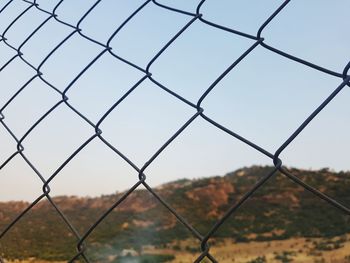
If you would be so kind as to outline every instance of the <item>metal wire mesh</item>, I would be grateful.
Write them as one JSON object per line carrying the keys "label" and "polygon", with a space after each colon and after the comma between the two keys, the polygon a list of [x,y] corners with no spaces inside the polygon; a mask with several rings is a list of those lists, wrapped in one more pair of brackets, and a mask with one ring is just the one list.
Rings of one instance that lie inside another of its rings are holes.
{"label": "metal wire mesh", "polygon": [[[199,262],[205,258],[213,262],[218,262],[210,252],[209,241],[227,219],[278,171],[293,181],[346,214],[350,215],[350,209],[304,182],[290,172],[282,165],[281,154],[322,110],[333,100],[344,87],[350,86],[349,63],[344,67],[343,72],[336,72],[284,52],[268,44],[262,35],[272,20],[277,19],[278,14],[289,5],[290,0],[284,1],[266,20],[258,29],[256,35],[253,35],[209,21],[202,11],[202,7],[206,0],[200,1],[195,11],[191,12],[174,8],[160,3],[155,0],[148,0],[142,3],[110,36],[107,42],[103,43],[85,34],[80,25],[103,0],[97,0],[75,25],[62,20],[57,16],[56,11],[65,0],[60,0],[53,10],[43,10],[35,0],[21,0],[27,4],[27,8],[14,19],[0,36],[0,40],[10,49],[15,50],[15,55],[0,67],[0,72],[16,60],[21,61],[33,70],[33,76],[21,87],[12,96],[0,109],[0,122],[16,143],[17,149],[5,162],[0,165],[0,170],[8,165],[15,156],[20,156],[32,169],[41,180],[43,193],[11,222],[0,234],[0,239],[28,212],[41,200],[47,199],[57,213],[64,221],[76,238],[76,245],[77,253],[69,262],[79,259],[89,263],[84,242],[100,223],[134,191],[142,185],[186,228],[201,242],[201,252],[194,262]],[[147,182],[146,169],[174,140],[178,136],[197,118],[201,118],[217,128],[232,136],[232,140],[239,140],[271,159],[275,169],[263,177],[236,203],[204,234],[199,233],[181,214],[169,205],[167,201],[157,194]],[[262,47],[285,58],[312,68],[323,73],[339,78],[339,86],[332,92],[276,151],[272,153],[222,125],[206,115],[202,103],[222,79],[230,72],[258,46]],[[134,185],[117,201],[106,211],[98,219],[85,233],[80,234],[50,196],[50,182],[59,175],[61,170],[85,147],[94,140],[99,140],[111,149],[114,153],[122,158],[138,173],[139,177]],[[214,81],[194,104],[156,80],[152,74],[152,65],[182,34],[192,26],[196,20],[209,27],[255,41],[250,47],[222,73]],[[143,166],[139,167],[130,159],[105,139],[100,128],[101,124],[112,111],[118,110],[118,105],[137,89],[139,85],[147,79],[192,109],[194,114],[163,144]],[[23,140],[31,133],[36,126],[50,115],[60,104],[64,105],[94,128],[95,133],[71,154],[47,180],[30,161],[22,144]],[[89,120],[84,114],[73,107],[69,102],[66,94],[72,85],[105,53],[142,73],[142,77],[121,97],[114,104],[96,123]],[[143,11],[145,7],[153,4],[158,8],[177,13],[189,18],[188,23],[170,39],[144,67],[137,65],[113,51],[110,44],[113,39],[118,38],[119,31],[124,27],[139,13]],[[104,49],[94,58],[85,67],[63,91],[56,87],[47,80],[41,69],[48,59],[66,42],[74,36],[79,36]],[[56,103],[19,138],[15,133],[6,123],[6,116],[2,113],[20,93],[34,80],[40,80],[61,96],[61,100]],[[73,30],[70,34],[66,37],[53,49],[46,56],[37,67],[23,57],[22,47],[50,21],[53,21]],[[48,16],[19,46],[13,46],[7,41],[6,32],[30,10],[34,10]],[[7,8],[17,3],[17,1],[11,0],[4,4],[0,11],[0,15]]]}

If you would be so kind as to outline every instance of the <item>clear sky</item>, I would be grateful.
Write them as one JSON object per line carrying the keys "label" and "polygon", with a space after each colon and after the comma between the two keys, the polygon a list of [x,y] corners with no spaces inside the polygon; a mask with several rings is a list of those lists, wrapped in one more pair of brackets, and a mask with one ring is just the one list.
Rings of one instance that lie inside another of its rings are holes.
{"label": "clear sky", "polygon": [[[341,84],[342,80],[287,59],[259,46],[229,73],[203,101],[202,106],[206,115],[228,128],[273,153],[333,90]],[[311,62],[340,73],[350,60],[350,46],[349,21],[350,0],[292,0],[287,6],[261,33],[267,44]],[[197,20],[153,63],[150,69],[154,78],[168,88],[195,104],[214,80],[246,50],[252,45],[254,41],[207,25]],[[104,138],[139,167],[143,166],[151,157],[196,111],[191,107],[161,89],[149,80],[145,80],[131,95],[112,111],[100,126]],[[147,181],[152,187],[181,178],[194,178],[224,174],[244,166],[273,164],[270,159],[198,117],[146,170]],[[280,156],[286,166],[316,169],[326,167],[336,170],[350,170],[350,127],[350,90],[347,86]],[[128,189],[138,180],[137,172],[96,137],[50,183],[52,195],[66,195],[95,196]],[[94,128],[62,103],[23,140],[25,155],[45,178],[49,177],[81,144],[94,134]],[[98,59],[72,86],[67,93],[69,103],[95,124],[105,112],[142,77],[143,73],[115,58],[107,52]],[[151,2],[111,39],[111,46],[116,54],[144,68],[155,55],[191,18],[159,7]],[[283,1],[271,0],[206,0],[201,9],[204,19],[254,35],[262,24]],[[79,72],[101,51],[101,47],[75,34],[42,65],[43,77],[62,92]],[[6,123],[19,139],[48,109],[61,99],[60,95],[41,80],[36,78],[2,112]],[[83,33],[104,43],[126,18],[144,2],[139,0],[102,0],[80,24]],[[18,155],[0,170],[0,200],[33,200],[41,194],[42,183],[30,167]],[[22,47],[23,57],[37,67],[45,57],[72,29],[51,19]],[[36,72],[17,58],[0,72],[0,109]],[[6,37],[9,44],[17,48],[48,15],[32,8],[8,29]],[[87,0],[65,0],[57,10],[58,18],[74,25],[95,1]],[[14,0],[0,15],[0,29],[1,35],[13,19],[29,5],[21,0]],[[16,149],[16,143],[0,124],[0,166]],[[160,0],[158,2],[195,13],[198,0]],[[0,67],[16,53],[0,41]],[[51,11],[58,0],[39,0],[39,6]],[[1,0],[0,9],[8,2]]]}

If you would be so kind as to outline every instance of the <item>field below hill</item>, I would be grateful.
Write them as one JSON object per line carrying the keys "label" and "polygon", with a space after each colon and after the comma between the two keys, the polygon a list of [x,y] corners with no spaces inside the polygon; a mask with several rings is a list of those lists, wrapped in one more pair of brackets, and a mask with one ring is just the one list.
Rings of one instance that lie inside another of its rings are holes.
{"label": "field below hill", "polygon": [[[227,239],[217,241],[210,251],[213,256],[221,263],[262,263],[266,262],[270,263],[285,263],[289,262],[302,263],[343,263],[350,262],[350,235],[340,237],[336,237],[331,239],[315,238],[293,238],[286,240],[265,241],[261,242],[235,243]],[[199,254],[188,251],[190,247],[188,240],[181,243],[181,251],[175,250],[147,250],[144,252],[151,254],[170,254],[175,256],[175,259],[168,262],[175,263],[183,263],[192,262]],[[205,261],[202,262],[210,262],[209,260]]]}
{"label": "field below hill", "polygon": [[[215,240],[210,252],[220,263],[285,263],[289,262],[300,263],[345,263],[350,262],[350,234],[329,239],[321,238],[293,238],[286,240],[263,241],[259,242],[235,243],[230,239],[219,239]],[[102,262],[125,263],[154,263],[158,262],[171,263],[186,263],[193,262],[199,254],[197,249],[198,242],[188,239],[167,244],[165,248],[155,248],[151,246],[147,246],[142,249],[141,255],[137,256],[126,255],[122,257],[110,256],[108,260]],[[65,261],[43,261],[32,258],[26,260],[4,261],[7,263],[62,263]],[[210,262],[209,260],[202,260],[203,263]]]}

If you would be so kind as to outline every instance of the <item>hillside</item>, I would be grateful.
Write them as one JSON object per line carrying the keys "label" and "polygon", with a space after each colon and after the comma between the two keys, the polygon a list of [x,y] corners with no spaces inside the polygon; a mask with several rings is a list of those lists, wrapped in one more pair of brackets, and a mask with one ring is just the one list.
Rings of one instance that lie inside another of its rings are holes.
{"label": "hillside", "polygon": [[[286,240],[293,238],[331,238],[350,233],[349,217],[319,199],[280,174],[277,174],[264,186],[221,227],[212,241],[214,245],[222,239],[240,243],[259,241]],[[87,240],[88,255],[99,262],[109,262],[117,259],[114,255],[122,255],[128,248],[130,253],[139,253],[150,248],[173,248],[180,242],[188,240],[192,237],[189,231],[149,193],[141,187],[132,194],[100,224]],[[240,169],[222,176],[192,180],[180,180],[157,187],[156,192],[166,200],[201,233],[205,234],[217,219],[264,175],[270,171],[273,167],[254,167]],[[21,219],[0,241],[0,256],[9,259],[24,259],[33,258],[45,260],[66,261],[74,255],[76,240],[68,228],[47,201],[42,201]],[[123,193],[93,198],[71,197],[63,196],[52,199],[82,235],[101,214],[109,208]],[[297,176],[313,186],[346,205],[350,206],[350,172],[342,172],[336,173],[325,169],[317,171],[290,169]],[[24,202],[0,203],[0,231],[21,211],[29,204]],[[148,262],[164,262],[171,259],[169,255],[158,255],[158,259]],[[196,251],[198,247],[197,243],[193,245],[187,245],[186,249]],[[178,244],[177,249],[182,249]]]}

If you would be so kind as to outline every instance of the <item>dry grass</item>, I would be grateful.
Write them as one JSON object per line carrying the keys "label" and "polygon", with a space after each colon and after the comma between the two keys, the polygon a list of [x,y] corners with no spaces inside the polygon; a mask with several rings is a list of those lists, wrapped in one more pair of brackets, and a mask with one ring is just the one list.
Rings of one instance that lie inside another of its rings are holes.
{"label": "dry grass", "polygon": [[64,261],[45,261],[32,258],[33,259],[21,260],[16,260],[12,261],[6,260],[5,263],[67,263]]}
{"label": "dry grass", "polygon": [[[302,238],[295,238],[287,240],[275,241],[240,243],[236,244],[227,239],[213,245],[210,251],[213,256],[221,263],[246,263],[264,255],[267,262],[275,263],[288,262],[278,259],[278,255],[288,254],[287,258],[292,259],[289,262],[302,263],[343,263],[350,262],[350,236],[347,236],[346,241],[342,243],[340,248],[324,251],[315,248],[315,244],[326,240],[314,238],[310,239]],[[190,240],[186,241],[178,242],[177,245],[181,247],[181,251],[172,249],[149,249],[145,251],[146,253],[159,254],[173,254],[176,258],[170,263],[184,263],[193,262],[198,255],[198,254],[185,251],[185,247],[199,245]]]}
{"label": "dry grass", "polygon": [[[315,244],[328,241],[324,239],[312,238],[308,239],[304,238],[294,238],[286,240],[258,242],[240,243],[234,243],[228,239],[216,240],[215,244],[211,246],[211,254],[221,263],[247,263],[259,257],[265,256],[267,263],[282,263],[286,262],[305,263],[350,263],[350,235],[342,236],[343,240],[340,244],[340,248],[333,248],[329,250],[324,250],[316,248]],[[184,241],[178,241],[169,245],[167,249],[159,249],[149,246],[144,248],[142,252],[149,254],[167,254],[174,255],[175,259],[168,263],[186,263],[193,262],[200,253],[189,252],[187,248],[193,248],[198,247],[199,243],[194,240],[186,240]],[[6,261],[6,263],[62,263],[64,262],[43,261],[35,259],[29,259],[24,261]],[[284,252],[285,256],[292,261],[285,261],[278,259],[278,255],[282,256]],[[339,237],[329,240],[327,240],[333,242],[339,240]],[[173,249],[175,245],[178,249]],[[210,262],[205,260],[202,262]]]}

